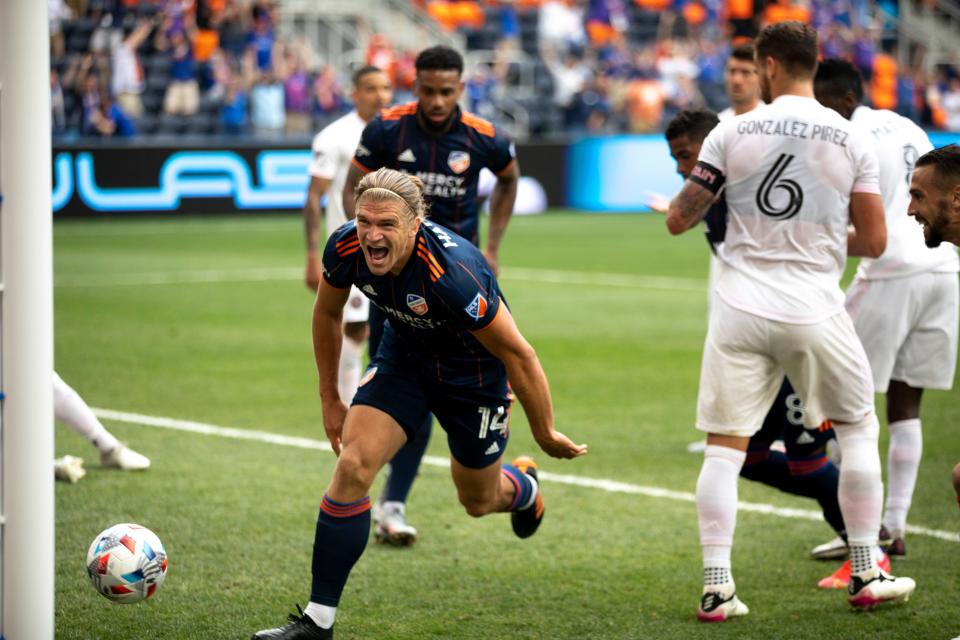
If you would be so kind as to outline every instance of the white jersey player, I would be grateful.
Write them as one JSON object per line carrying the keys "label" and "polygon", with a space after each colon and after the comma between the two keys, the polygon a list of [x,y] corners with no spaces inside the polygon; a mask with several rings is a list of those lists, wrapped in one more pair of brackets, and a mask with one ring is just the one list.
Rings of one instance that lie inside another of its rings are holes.
{"label": "white jersey player", "polygon": [[[307,250],[306,283],[314,292],[318,288],[322,270],[318,252],[319,240],[318,222],[321,216],[321,201],[328,192],[333,195],[327,197],[325,239],[347,221],[340,195],[364,128],[379,110],[387,106],[392,98],[392,90],[388,78],[379,68],[368,66],[360,69],[353,76],[353,99],[356,109],[330,124],[316,135],[312,144],[312,159],[309,169],[311,177],[304,215]],[[369,300],[358,290],[353,287],[343,311],[344,335],[340,357],[339,384],[341,397],[348,406],[359,384],[369,311]]]}
{"label": "white jersey player", "polygon": [[910,120],[888,110],[875,110],[860,104],[863,94],[862,78],[855,66],[845,60],[831,59],[821,62],[814,82],[817,100],[836,111],[870,136],[876,147],[887,228],[887,248],[879,258],[862,260],[846,297],[846,306],[870,361],[876,392],[887,393],[887,416],[890,430],[887,494],[883,523],[894,540],[887,551],[892,555],[905,555],[904,533],[922,452],[920,400],[924,388],[951,389],[956,366],[958,335],[958,274],[960,264],[955,246],[946,243],[934,249],[926,246],[922,229],[907,215],[911,175],[918,158],[933,148],[926,134]]}
{"label": "white jersey player", "polygon": [[796,21],[766,26],[754,44],[764,106],[720,124],[705,139],[695,170],[669,208],[667,226],[676,235],[696,226],[724,184],[729,214],[726,236],[719,255],[724,262],[703,354],[698,406],[698,427],[709,435],[697,489],[697,502],[704,561],[704,588],[697,614],[701,621],[720,621],[749,612],[737,596],[729,562],[737,508],[737,480],[750,436],[759,429],[786,373],[816,423],[831,419],[843,453],[838,495],[851,549],[852,571],[848,601],[853,606],[870,608],[881,602],[907,599],[916,586],[911,578],[892,578],[879,568],[875,553],[882,501],[877,421],[869,363],[846,312],[839,283],[847,254],[879,257],[885,248],[886,238],[876,156],[868,138],[835,112],[816,103],[812,89],[818,54],[817,32]]}

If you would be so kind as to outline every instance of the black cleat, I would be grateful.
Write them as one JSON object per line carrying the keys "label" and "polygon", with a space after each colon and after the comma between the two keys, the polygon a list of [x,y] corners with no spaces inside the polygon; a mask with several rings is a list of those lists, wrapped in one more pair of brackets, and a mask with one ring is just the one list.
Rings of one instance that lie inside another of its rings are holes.
{"label": "black cleat", "polygon": [[[544,505],[541,489],[538,482],[537,494],[533,505],[523,510],[511,512],[511,522],[514,533],[521,538],[528,538],[536,532],[543,518],[544,512]],[[537,465],[531,457],[521,456],[512,461],[512,464],[522,472],[530,476],[535,480],[538,480]]]}
{"label": "black cleat", "polygon": [[291,613],[288,618],[289,623],[280,628],[266,629],[259,631],[252,636],[250,640],[333,640],[333,633],[332,628],[326,629],[317,626],[311,618],[297,605],[298,614]]}

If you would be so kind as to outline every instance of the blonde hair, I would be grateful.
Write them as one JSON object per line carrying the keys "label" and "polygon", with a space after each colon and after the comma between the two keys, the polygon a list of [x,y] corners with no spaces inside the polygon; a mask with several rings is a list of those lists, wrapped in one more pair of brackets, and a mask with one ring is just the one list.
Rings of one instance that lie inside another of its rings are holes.
{"label": "blonde hair", "polygon": [[427,206],[423,198],[424,184],[418,177],[388,168],[382,168],[363,177],[355,189],[355,207],[359,208],[361,200],[372,202],[381,202],[389,200],[400,200],[406,207],[412,220],[425,219],[427,215]]}

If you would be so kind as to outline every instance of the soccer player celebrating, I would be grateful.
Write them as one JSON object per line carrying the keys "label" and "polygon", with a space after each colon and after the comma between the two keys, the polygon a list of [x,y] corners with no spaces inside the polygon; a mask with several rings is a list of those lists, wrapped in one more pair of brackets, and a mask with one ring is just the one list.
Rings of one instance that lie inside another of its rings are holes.
{"label": "soccer player celebrating", "polygon": [[[514,533],[523,539],[535,533],[545,512],[535,462],[526,456],[504,465],[501,460],[507,443],[511,388],[526,412],[535,439],[544,452],[556,458],[576,458],[588,450],[554,429],[550,390],[537,356],[518,330],[487,261],[477,248],[448,229],[427,221],[420,179],[384,168],[363,177],[356,191],[357,220],[344,225],[328,241],[323,258],[324,270],[313,315],[313,333],[326,433],[339,459],[320,507],[313,553],[313,579],[310,603],[304,612],[282,628],[260,631],[253,639],[331,638],[336,608],[350,571],[365,549],[370,523],[368,491],[378,470],[386,464],[431,411],[447,433],[451,456],[451,471],[460,502],[470,516],[510,511]],[[388,317],[379,349],[349,409],[339,396],[337,379],[342,313],[352,285],[358,286]]]}
{"label": "soccer player celebrating", "polygon": [[[815,102],[813,88],[818,52],[816,31],[796,21],[766,26],[755,43],[763,106],[750,113],[722,122],[707,136],[692,174],[670,205],[666,226],[674,234],[684,233],[699,222],[724,184],[729,217],[720,257],[723,262],[704,350],[698,401],[698,427],[709,435],[696,493],[704,567],[704,588],[696,616],[703,621],[719,621],[749,613],[737,596],[730,561],[737,506],[737,477],[745,459],[750,436],[758,431],[786,373],[816,423],[831,419],[843,454],[839,483],[839,500],[851,550],[852,570],[848,601],[855,607],[871,607],[882,602],[907,599],[916,587],[911,578],[894,578],[879,568],[875,554],[882,502],[878,433],[869,363],[845,311],[839,281],[847,254],[880,257],[886,245],[883,206],[879,193],[877,160],[869,141],[839,115]],[[848,238],[848,222],[855,228]]]}
{"label": "soccer player celebrating", "polygon": [[[364,174],[385,167],[416,175],[424,182],[431,220],[448,228],[475,244],[479,245],[479,214],[478,183],[481,169],[487,167],[498,177],[490,198],[490,222],[484,255],[494,274],[498,275],[499,247],[513,210],[520,175],[512,142],[487,121],[461,110],[457,105],[464,88],[462,56],[449,46],[435,46],[424,50],[415,58],[417,101],[384,110],[363,131],[343,192],[344,208],[349,218],[354,213],[353,192]],[[417,530],[405,521],[405,503],[428,443],[432,419],[426,415],[423,425],[410,434],[410,441],[394,458],[380,499],[374,507],[375,533],[379,541],[399,545],[410,545],[416,540]],[[375,356],[385,318],[375,305],[370,311],[370,355]]]}
{"label": "soccer player celebrating", "polygon": [[855,65],[837,58],[821,61],[813,84],[818,102],[833,109],[873,139],[879,163],[879,183],[885,211],[888,241],[886,249],[880,258],[862,260],[846,295],[846,307],[871,365],[876,392],[886,393],[889,434],[887,497],[882,522],[893,539],[887,551],[892,556],[905,556],[904,529],[920,465],[922,448],[920,405],[923,388],[951,389],[956,365],[958,326],[958,273],[960,265],[955,247],[946,244],[934,249],[926,248],[922,230],[907,217],[911,176],[919,156],[933,148],[925,132],[908,119],[886,110],[875,110],[861,104],[864,83]]}
{"label": "soccer player celebrating", "polygon": [[[321,263],[318,253],[319,240],[318,223],[321,216],[321,200],[330,188],[326,214],[326,238],[346,222],[341,195],[356,147],[364,127],[383,108],[392,100],[392,90],[387,76],[378,67],[366,66],[355,72],[352,79],[354,110],[333,122],[316,135],[312,144],[312,161],[309,168],[311,178],[304,213],[305,230],[307,250],[306,283],[313,291],[317,290],[321,277]],[[341,398],[349,404],[358,386],[362,364],[363,349],[366,338],[369,303],[360,291],[353,288],[344,310],[343,340],[340,357],[339,380]]]}
{"label": "soccer player celebrating", "polygon": [[910,184],[910,200],[908,212],[923,228],[925,241],[928,247],[935,248],[945,241],[960,246],[960,146],[952,144],[947,146],[927,152],[917,160]]}

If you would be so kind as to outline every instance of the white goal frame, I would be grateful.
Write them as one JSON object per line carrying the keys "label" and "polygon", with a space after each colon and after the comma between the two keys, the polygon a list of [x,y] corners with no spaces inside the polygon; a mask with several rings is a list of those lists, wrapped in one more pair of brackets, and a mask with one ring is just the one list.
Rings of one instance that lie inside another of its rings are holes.
{"label": "white goal frame", "polygon": [[5,395],[0,403],[0,621],[0,640],[52,640],[54,636],[54,593],[55,563],[53,458],[54,454],[52,375],[53,368],[52,283],[51,132],[48,2],[37,0],[0,0],[0,192],[3,198],[0,208],[0,390]]}

